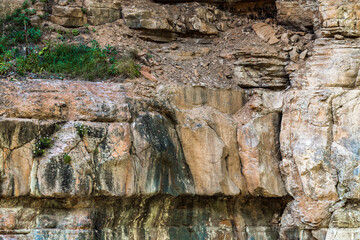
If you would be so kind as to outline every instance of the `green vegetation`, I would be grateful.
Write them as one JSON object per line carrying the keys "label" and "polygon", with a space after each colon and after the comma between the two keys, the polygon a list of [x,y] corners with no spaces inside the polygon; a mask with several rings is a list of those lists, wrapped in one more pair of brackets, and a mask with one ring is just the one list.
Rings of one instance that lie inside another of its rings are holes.
{"label": "green vegetation", "polygon": [[113,65],[113,69],[112,70],[114,73],[126,75],[124,76],[131,78],[136,78],[140,76],[140,72],[141,66],[137,64],[129,57],[125,58],[120,59],[122,60],[117,61],[115,65]]}
{"label": "green vegetation", "polygon": [[70,164],[71,160],[71,157],[67,154],[65,154],[63,158],[64,163],[66,164]]}
{"label": "green vegetation", "polygon": [[[116,76],[121,76],[131,78],[135,78],[140,76],[140,66],[134,61],[138,60],[137,51],[131,49],[126,56],[120,55],[114,47],[108,45],[102,49],[97,41],[91,41],[88,45],[82,44],[54,43],[50,42],[45,43],[39,43],[42,35],[41,29],[37,27],[31,27],[29,18],[34,12],[28,9],[30,3],[26,0],[21,9],[18,9],[4,19],[0,19],[0,75],[4,75],[9,73],[14,72],[22,76],[29,73],[37,74],[46,77],[55,75],[60,78],[68,77],[75,78],[81,78],[87,80],[91,80],[108,78]],[[63,33],[70,37],[80,35],[80,30],[74,29],[65,33],[57,31],[60,41],[64,40]],[[85,27],[88,32],[88,25]]]}
{"label": "green vegetation", "polygon": [[3,19],[0,19],[0,55],[6,51],[19,44],[30,43],[35,43],[39,41],[41,36],[41,30],[37,27],[31,27],[30,22],[29,16],[35,14],[35,10],[28,10],[29,2],[25,1],[21,8],[16,9],[12,14]]}
{"label": "green vegetation", "polygon": [[39,137],[37,141],[35,142],[35,146],[33,151],[33,155],[36,157],[39,157],[44,155],[46,150],[52,146],[53,139],[49,137]]}
{"label": "green vegetation", "polygon": [[81,77],[90,80],[118,75],[122,75],[126,77],[134,78],[140,76],[139,67],[131,57],[121,57],[119,58],[117,53],[114,49],[104,48],[100,48],[96,42],[90,47],[85,45],[73,45],[63,44],[49,45],[41,49],[34,48],[29,52],[27,56],[20,55],[17,50],[6,50],[0,57],[0,74],[5,74],[10,71],[14,71],[21,75],[23,75],[28,72],[41,74],[42,73],[49,73],[61,75],[67,75],[71,77]]}
{"label": "green vegetation", "polygon": [[78,36],[80,33],[78,29],[73,29],[72,32],[73,36]]}
{"label": "green vegetation", "polygon": [[82,138],[86,135],[88,130],[87,131],[87,127],[83,124],[75,124],[75,127],[77,130],[78,135]]}
{"label": "green vegetation", "polygon": [[149,53],[146,55],[146,58],[148,62],[150,58],[151,60],[153,57],[153,55]]}

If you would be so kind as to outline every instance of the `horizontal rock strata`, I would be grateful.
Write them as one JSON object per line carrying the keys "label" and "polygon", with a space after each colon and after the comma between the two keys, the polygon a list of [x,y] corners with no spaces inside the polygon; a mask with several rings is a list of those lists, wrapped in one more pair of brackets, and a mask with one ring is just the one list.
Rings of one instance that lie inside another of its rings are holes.
{"label": "horizontal rock strata", "polygon": [[[89,44],[89,31],[102,45],[122,43],[135,49],[118,49],[135,53],[136,61],[142,64],[141,77],[134,79],[117,78],[100,82],[26,78],[15,79],[13,73],[0,79],[0,239],[158,239],[179,239],[354,240],[360,238],[360,175],[359,126],[360,102],[359,79],[360,73],[359,2],[350,0],[278,0],[274,1],[220,0],[199,1],[95,0],[75,1],[59,0],[46,3],[38,2],[31,6],[38,16],[48,13],[51,18],[38,23],[40,27],[55,27],[69,33],[77,27],[81,30],[75,41]],[[0,3],[0,17],[22,4],[6,0]]]}

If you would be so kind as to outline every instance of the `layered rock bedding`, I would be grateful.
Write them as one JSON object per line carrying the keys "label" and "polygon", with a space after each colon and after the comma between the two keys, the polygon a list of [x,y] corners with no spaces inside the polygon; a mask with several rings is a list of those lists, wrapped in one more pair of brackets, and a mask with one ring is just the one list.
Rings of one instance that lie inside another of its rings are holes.
{"label": "layered rock bedding", "polygon": [[[22,76],[12,72],[1,75],[0,83],[0,239],[154,239],[163,240],[167,239],[326,240],[354,240],[360,238],[360,119],[360,3],[355,0],[209,0],[203,1],[151,0],[53,0],[30,3],[34,13],[29,21],[43,30],[42,41],[90,44],[94,39],[102,46],[114,46],[120,51],[136,50],[136,58],[139,63],[139,77],[131,79],[123,76],[91,81],[53,74],[49,77],[28,73]],[[0,0],[0,18],[24,3]],[[62,40],[65,32],[73,32],[72,36]]]}

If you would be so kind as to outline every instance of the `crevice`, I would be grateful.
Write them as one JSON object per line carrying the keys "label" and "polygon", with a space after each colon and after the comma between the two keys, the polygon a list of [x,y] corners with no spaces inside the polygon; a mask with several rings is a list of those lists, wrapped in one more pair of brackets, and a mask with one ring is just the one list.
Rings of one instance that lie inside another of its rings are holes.
{"label": "crevice", "polygon": [[279,174],[285,190],[290,197],[290,193],[287,192],[286,187],[286,183],[284,179],[284,177],[280,168],[280,165],[283,160],[283,158],[281,150],[281,144],[280,137],[282,125],[283,115],[282,110],[279,114],[279,122],[278,129],[277,129],[279,134],[277,135],[278,147],[277,155],[279,156],[279,162],[278,166]]}
{"label": "crevice", "polygon": [[290,85],[289,82],[291,81],[288,81],[288,84],[281,86],[247,86],[239,84],[238,86],[242,89],[247,90],[256,89],[260,89],[276,91],[282,91],[287,89]]}
{"label": "crevice", "polygon": [[184,4],[196,2],[204,4],[213,5],[222,10],[228,11],[233,13],[239,16],[245,16],[250,19],[259,20],[263,20],[269,18],[275,19],[277,14],[275,0],[242,0],[234,1],[227,3],[222,1],[216,0],[153,0],[157,3],[173,5],[178,4]]}
{"label": "crevice", "polygon": [[334,95],[332,95],[329,102],[329,111],[330,115],[329,124],[328,136],[327,143],[327,156],[325,156],[325,164],[329,165],[330,168],[334,169],[334,170],[336,174],[336,181],[335,190],[340,200],[339,185],[340,184],[339,177],[339,173],[331,158],[333,149],[332,148],[332,144],[334,141],[334,115],[335,109],[334,111],[333,100],[337,97]]}

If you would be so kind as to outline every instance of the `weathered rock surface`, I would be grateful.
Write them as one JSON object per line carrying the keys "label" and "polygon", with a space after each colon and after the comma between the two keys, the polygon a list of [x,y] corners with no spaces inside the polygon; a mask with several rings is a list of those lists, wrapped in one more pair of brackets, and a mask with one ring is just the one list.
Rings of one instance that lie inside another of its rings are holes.
{"label": "weathered rock surface", "polygon": [[56,24],[67,27],[80,27],[84,25],[87,21],[86,16],[84,16],[83,10],[79,7],[75,5],[63,6],[56,6],[56,5],[52,7],[52,12],[51,21]]}
{"label": "weathered rock surface", "polygon": [[[106,24],[96,35],[110,36],[112,43],[123,41],[139,48],[138,57],[143,65],[143,77],[136,79],[114,79],[108,82],[93,82],[23,79],[0,79],[0,239],[215,239],[354,240],[359,238],[360,226],[360,180],[359,121],[360,107],[359,75],[360,71],[359,2],[350,0],[204,1],[117,1],[107,0],[66,1],[53,1],[51,22],[68,27],[79,27],[88,22],[94,25]],[[33,153],[37,142],[44,136],[52,137],[52,144],[41,157]],[[36,10],[45,11],[49,5],[36,4]],[[104,47],[110,40],[102,39]],[[80,40],[89,43],[85,35]]]}
{"label": "weathered rock surface", "polygon": [[[210,237],[217,239],[224,237],[234,239],[249,236],[272,239],[278,236],[278,217],[289,200],[279,173],[279,111],[282,105],[281,95],[261,91],[255,94],[250,108],[245,103],[247,93],[243,90],[213,90],[201,88],[172,86],[165,87],[173,116],[150,110],[145,100],[129,97],[125,85],[115,84],[50,81],[40,80],[21,82],[11,82],[3,80],[1,85],[0,158],[2,208],[0,217],[5,218],[2,228],[13,234],[25,233],[22,239],[52,235],[49,239],[57,239],[56,235],[61,234],[70,238],[75,237],[110,239],[137,238],[146,235],[161,239],[178,239],[198,236],[201,240]],[[54,140],[43,156],[38,157],[33,154],[35,142],[43,136],[49,136]],[[62,210],[55,213],[49,205],[45,207],[46,201],[52,202]],[[265,107],[256,110],[254,101]],[[123,212],[115,218],[109,217],[118,211]],[[188,224],[194,225],[193,233],[189,232]],[[85,127],[86,133],[79,132],[79,126]],[[90,111],[81,113],[86,104]],[[249,111],[255,111],[253,115],[243,114]],[[25,201],[35,199],[29,206]],[[26,100],[28,105],[17,104]],[[221,214],[223,207],[230,208]],[[65,155],[70,157],[70,161],[66,162]],[[198,212],[193,215],[194,207]],[[22,222],[28,222],[24,228]]]}
{"label": "weathered rock surface", "polygon": [[160,8],[156,10],[149,8],[124,8],[122,12],[125,20],[125,23],[129,28],[142,30],[143,38],[161,42],[166,42],[175,40],[177,35],[194,34],[215,35],[224,30],[229,19],[226,16],[224,12],[212,6],[200,6],[195,4],[192,6],[174,6],[168,9]]}
{"label": "weathered rock surface", "polygon": [[121,18],[121,1],[117,0],[96,1],[92,0],[85,0],[83,6],[86,10],[88,21],[90,24],[94,25],[98,25],[113,22]]}
{"label": "weathered rock surface", "polygon": [[276,0],[277,12],[277,18],[281,23],[288,24],[296,28],[306,31],[319,28],[321,24],[319,14],[319,2],[312,0]]}
{"label": "weathered rock surface", "polygon": [[360,37],[360,22],[359,17],[360,11],[360,7],[357,1],[350,1],[342,0],[334,1],[320,0],[319,3],[319,10],[323,20],[322,26],[324,29],[324,35],[327,36],[338,34],[351,37]]}
{"label": "weathered rock surface", "polygon": [[348,39],[343,41],[326,39],[317,39],[315,42],[313,51],[314,51],[313,57],[308,60],[305,67],[297,72],[297,73],[294,77],[290,76],[294,86],[301,88],[317,89],[331,87],[353,88],[358,86],[360,65],[359,54],[360,56],[360,41],[357,39]]}
{"label": "weathered rock surface", "polygon": [[241,87],[254,87],[273,88],[277,88],[286,87],[288,84],[288,75],[285,70],[288,60],[287,54],[282,52],[276,47],[270,47],[264,48],[260,45],[261,46],[256,46],[252,45],[254,46],[237,49],[233,54],[237,61],[233,64],[235,65],[234,72],[234,81]]}

